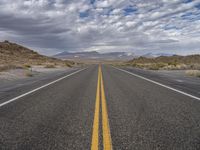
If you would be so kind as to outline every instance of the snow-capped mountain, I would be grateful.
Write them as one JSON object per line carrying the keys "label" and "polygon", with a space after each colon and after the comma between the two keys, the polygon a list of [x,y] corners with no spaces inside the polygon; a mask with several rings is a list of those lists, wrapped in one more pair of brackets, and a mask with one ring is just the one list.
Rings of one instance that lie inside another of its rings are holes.
{"label": "snow-capped mountain", "polygon": [[76,52],[72,53],[68,52],[63,52],[56,55],[53,57],[64,59],[91,59],[108,60],[128,60],[133,58],[134,56],[134,54],[133,53],[123,52],[116,52],[104,53],[100,53],[96,51],[89,51],[85,52]]}

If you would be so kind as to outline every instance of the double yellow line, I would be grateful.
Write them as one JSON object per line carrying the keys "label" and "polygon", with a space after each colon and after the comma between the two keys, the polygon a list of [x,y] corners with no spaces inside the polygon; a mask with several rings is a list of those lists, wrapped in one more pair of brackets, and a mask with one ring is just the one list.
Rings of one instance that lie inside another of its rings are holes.
{"label": "double yellow line", "polygon": [[104,89],[103,79],[102,75],[101,66],[99,66],[98,71],[98,79],[96,95],[95,113],[94,114],[93,130],[92,137],[91,150],[98,150],[99,148],[99,120],[100,114],[99,116],[100,108],[100,101],[101,103],[102,117],[102,121],[103,139],[103,146],[104,150],[112,150],[112,142],[110,132],[109,122],[108,119],[108,115],[106,103],[106,99]]}

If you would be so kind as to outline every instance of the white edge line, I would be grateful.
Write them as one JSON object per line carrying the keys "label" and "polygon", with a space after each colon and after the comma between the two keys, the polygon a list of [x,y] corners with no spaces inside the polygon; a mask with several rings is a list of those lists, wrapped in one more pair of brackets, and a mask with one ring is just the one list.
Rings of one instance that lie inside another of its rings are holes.
{"label": "white edge line", "polygon": [[136,74],[122,69],[115,67],[111,66],[116,69],[124,72],[134,76],[142,79],[150,82],[158,85],[166,88],[172,90],[176,92],[184,95],[197,100],[200,100],[200,98],[187,93],[176,89],[166,85],[160,83],[152,80],[144,77]]}
{"label": "white edge line", "polygon": [[7,101],[0,104],[0,108],[1,107],[14,101],[28,95],[37,91],[46,87],[62,80],[77,73],[82,71],[86,69],[85,67],[84,69],[78,70],[72,73],[58,79],[44,85],[32,90],[28,92],[18,96]]}

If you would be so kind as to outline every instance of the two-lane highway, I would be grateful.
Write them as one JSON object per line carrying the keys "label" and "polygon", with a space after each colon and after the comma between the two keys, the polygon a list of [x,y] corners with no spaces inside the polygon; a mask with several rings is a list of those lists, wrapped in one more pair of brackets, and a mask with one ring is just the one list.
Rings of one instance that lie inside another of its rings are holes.
{"label": "two-lane highway", "polygon": [[27,150],[31,149],[44,150],[48,149],[57,150],[71,150],[75,149],[80,150],[99,150],[103,149],[108,150],[112,149],[121,150],[127,149],[132,150],[196,150],[200,149],[200,101],[196,99],[176,91],[143,79],[113,67],[104,65],[100,68],[98,65],[94,65],[75,73],[56,80],[56,82],[52,81],[43,87],[17,98],[13,97],[3,101],[4,102],[11,100],[13,101],[6,103],[0,107],[0,149],[10,150]]}
{"label": "two-lane highway", "polygon": [[0,110],[0,149],[4,149],[11,150],[9,149],[27,150],[31,149],[36,150],[43,150],[50,149],[54,150],[75,149],[90,149],[91,137],[91,132],[93,124],[93,119],[95,100],[96,95],[97,77],[97,69],[96,65],[86,69],[69,77],[48,86],[1,107]]}

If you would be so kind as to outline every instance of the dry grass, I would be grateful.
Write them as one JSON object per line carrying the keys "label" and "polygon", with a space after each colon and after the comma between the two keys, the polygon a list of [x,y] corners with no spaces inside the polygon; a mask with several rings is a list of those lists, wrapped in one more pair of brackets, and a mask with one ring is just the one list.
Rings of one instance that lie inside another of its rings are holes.
{"label": "dry grass", "polygon": [[44,67],[47,68],[55,68],[57,67],[53,64],[48,64]]}
{"label": "dry grass", "polygon": [[0,68],[0,72],[12,69],[15,69],[22,68],[22,67],[15,65],[9,64],[7,65],[1,65]]}
{"label": "dry grass", "polygon": [[29,72],[27,72],[26,71],[25,76],[29,77],[33,77],[33,73]]}
{"label": "dry grass", "polygon": [[72,67],[72,64],[70,64],[66,62],[65,65],[65,66],[70,67]]}
{"label": "dry grass", "polygon": [[189,70],[185,71],[186,75],[197,77],[200,77],[200,70]]}
{"label": "dry grass", "polygon": [[24,67],[26,69],[31,68],[31,65],[27,64],[25,64]]}

